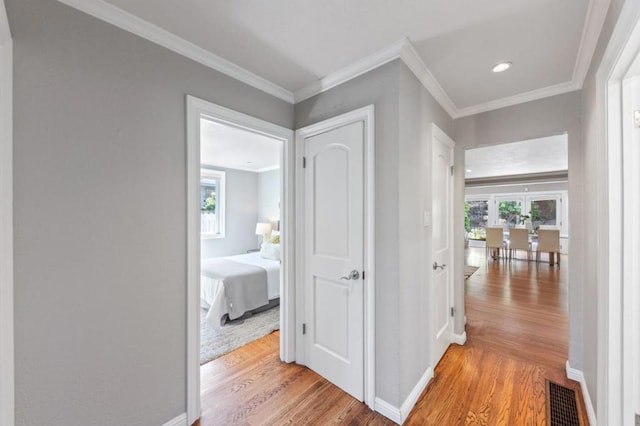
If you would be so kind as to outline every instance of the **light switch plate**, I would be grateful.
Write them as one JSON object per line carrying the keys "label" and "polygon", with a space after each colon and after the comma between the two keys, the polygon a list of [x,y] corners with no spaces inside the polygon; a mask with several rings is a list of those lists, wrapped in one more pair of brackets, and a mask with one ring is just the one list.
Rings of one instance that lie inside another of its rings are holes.
{"label": "light switch plate", "polygon": [[424,227],[428,227],[431,226],[431,212],[427,211],[424,211],[423,214],[423,223]]}
{"label": "light switch plate", "polygon": [[640,110],[636,111],[634,111],[634,124],[636,128],[640,128]]}

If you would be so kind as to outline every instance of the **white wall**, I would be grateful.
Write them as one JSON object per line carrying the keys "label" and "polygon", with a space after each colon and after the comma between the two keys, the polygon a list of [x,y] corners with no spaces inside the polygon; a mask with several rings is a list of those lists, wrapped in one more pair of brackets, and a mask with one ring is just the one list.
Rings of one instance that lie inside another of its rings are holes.
{"label": "white wall", "polygon": [[258,221],[272,223],[272,224],[281,219],[280,208],[281,170],[278,169],[259,173],[258,176]]}
{"label": "white wall", "polygon": [[225,238],[207,239],[201,239],[201,257],[205,258],[236,255],[246,253],[248,250],[258,248],[259,238],[255,234],[255,229],[258,218],[259,205],[258,200],[258,174],[253,172],[221,168],[217,167],[212,169],[226,172],[225,205],[225,219],[226,225]]}
{"label": "white wall", "polygon": [[293,118],[293,106],[179,55],[53,0],[5,0],[14,37],[14,268],[16,425],[161,425],[186,411],[186,257],[187,227],[185,94],[190,94],[291,129]]}

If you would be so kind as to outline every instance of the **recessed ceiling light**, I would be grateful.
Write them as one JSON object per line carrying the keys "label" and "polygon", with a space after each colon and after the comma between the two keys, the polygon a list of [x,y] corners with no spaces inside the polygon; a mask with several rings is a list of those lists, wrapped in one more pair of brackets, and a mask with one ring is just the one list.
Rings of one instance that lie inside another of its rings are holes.
{"label": "recessed ceiling light", "polygon": [[503,72],[507,70],[512,67],[512,62],[500,62],[492,67],[492,71],[495,73],[498,73]]}
{"label": "recessed ceiling light", "polygon": [[468,173],[471,173],[473,171],[470,169],[466,169],[467,174]]}

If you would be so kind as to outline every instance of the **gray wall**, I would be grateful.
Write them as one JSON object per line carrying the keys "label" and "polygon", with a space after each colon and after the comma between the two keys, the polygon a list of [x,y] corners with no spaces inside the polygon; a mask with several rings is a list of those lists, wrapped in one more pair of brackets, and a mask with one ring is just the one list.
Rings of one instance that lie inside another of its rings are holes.
{"label": "gray wall", "polygon": [[[453,137],[453,121],[418,80],[405,64],[401,62],[400,73],[400,102],[399,107],[400,119],[399,156],[397,165],[399,202],[397,207],[399,226],[399,277],[398,275],[400,314],[400,404],[405,400],[427,369],[430,365],[431,355],[431,308],[434,295],[428,291],[434,287],[431,283],[432,271],[429,267],[432,263],[432,228],[423,227],[423,211],[432,211],[432,197],[431,122],[435,124],[446,133]],[[463,269],[459,270],[462,278]]]}
{"label": "gray wall", "polygon": [[226,172],[225,179],[225,238],[215,239],[201,239],[201,257],[204,258],[237,255],[259,247],[259,237],[255,235],[255,229],[258,218],[259,205],[258,200],[258,181],[259,177],[258,173],[224,168],[211,168]]}
{"label": "gray wall", "polygon": [[293,106],[53,0],[6,0],[14,41],[14,135],[15,337],[16,425],[159,425],[186,411],[186,187],[185,94],[191,94],[291,129],[293,117]]}
{"label": "gray wall", "polygon": [[376,395],[392,404],[400,403],[399,388],[400,325],[398,320],[400,308],[398,287],[399,281],[399,244],[398,235],[399,229],[398,212],[399,194],[398,158],[400,62],[396,60],[339,86],[299,103],[295,107],[295,129],[297,129],[374,103],[375,108],[376,223],[375,227],[376,249],[376,263],[375,267],[376,283]]}
{"label": "gray wall", "polygon": [[429,274],[425,275],[423,255],[430,255],[430,234],[422,225],[422,211],[431,209],[430,180],[430,124],[435,121],[439,127],[449,134],[453,134],[453,121],[435,101],[403,63],[396,60],[295,106],[296,129],[371,104],[375,105],[376,206],[376,370],[376,395],[392,405],[400,406],[429,366],[429,299],[427,293]]}
{"label": "gray wall", "polygon": [[[600,176],[595,172],[599,164],[607,160],[600,154],[606,152],[605,142],[600,138],[597,129],[598,112],[596,106],[595,76],[625,0],[612,0],[609,9],[594,55],[591,65],[583,86],[581,109],[584,146],[581,159],[584,163],[585,173],[583,177],[585,188],[592,188],[589,192],[589,203],[584,206],[590,206],[595,200],[595,195],[593,190],[606,181],[607,176]],[[598,391],[597,386],[598,368],[597,364],[598,344],[606,344],[606,336],[597,336],[598,325],[597,321],[598,303],[607,304],[606,300],[598,300],[598,287],[609,285],[605,282],[597,283],[598,273],[597,267],[599,260],[597,253],[598,246],[606,243],[598,240],[595,227],[600,225],[601,221],[592,219],[588,224],[590,231],[584,237],[585,256],[584,260],[583,303],[583,360],[579,368],[583,370],[593,406],[599,412],[600,407],[596,406]],[[600,413],[598,417],[606,420],[605,413]],[[606,223],[608,217],[601,218]],[[604,199],[606,203],[606,193]]]}
{"label": "gray wall", "polygon": [[[569,199],[569,239],[571,243],[571,260],[569,264],[569,361],[574,368],[582,368],[585,351],[583,343],[583,303],[585,271],[585,233],[586,229],[584,212],[588,206],[583,194],[584,189],[583,182],[584,173],[582,157],[583,143],[581,136],[580,105],[581,100],[580,91],[564,94],[455,120],[456,162],[456,189],[455,193],[456,209],[462,221],[464,197],[464,153],[465,149],[543,137],[567,132],[568,139],[569,175],[568,195]],[[458,248],[457,261],[460,266],[464,260],[463,248]],[[457,239],[463,240],[463,226],[459,226]],[[464,289],[464,283],[457,282],[458,289]]]}
{"label": "gray wall", "polygon": [[258,222],[266,222],[274,224],[276,221],[281,219],[280,212],[280,196],[281,184],[280,180],[281,169],[263,172],[258,174]]}

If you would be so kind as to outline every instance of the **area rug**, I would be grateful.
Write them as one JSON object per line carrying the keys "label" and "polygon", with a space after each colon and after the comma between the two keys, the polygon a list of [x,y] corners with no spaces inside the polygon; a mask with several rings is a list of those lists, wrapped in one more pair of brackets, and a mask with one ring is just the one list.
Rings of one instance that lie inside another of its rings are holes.
{"label": "area rug", "polygon": [[228,322],[220,329],[216,330],[211,327],[206,319],[206,310],[201,308],[201,332],[200,365],[204,364],[249,343],[267,335],[272,332],[279,329],[279,315],[280,311],[279,306],[277,306],[268,310],[254,314],[248,314],[236,320]]}
{"label": "area rug", "polygon": [[467,279],[476,272],[479,268],[474,266],[465,265],[464,270],[465,281]]}

